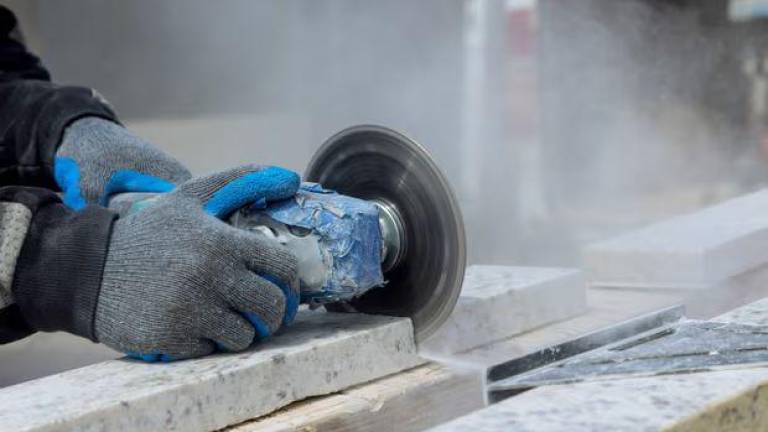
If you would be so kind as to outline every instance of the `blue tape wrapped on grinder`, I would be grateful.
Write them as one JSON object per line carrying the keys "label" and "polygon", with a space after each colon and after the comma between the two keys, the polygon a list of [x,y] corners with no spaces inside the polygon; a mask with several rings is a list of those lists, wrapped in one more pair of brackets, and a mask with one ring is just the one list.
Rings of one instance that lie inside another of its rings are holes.
{"label": "blue tape wrapped on grinder", "polygon": [[249,230],[281,243],[295,253],[299,260],[299,274],[301,282],[301,295],[303,303],[315,304],[346,300],[356,297],[371,289],[385,284],[382,272],[382,239],[378,207],[371,202],[339,194],[313,183],[304,183],[294,198],[268,204],[258,203],[235,214],[229,221],[236,227]]}

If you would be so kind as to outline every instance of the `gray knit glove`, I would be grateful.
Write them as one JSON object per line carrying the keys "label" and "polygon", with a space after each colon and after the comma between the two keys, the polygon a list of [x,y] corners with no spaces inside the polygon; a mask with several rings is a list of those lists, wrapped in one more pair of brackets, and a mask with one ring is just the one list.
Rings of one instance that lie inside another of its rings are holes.
{"label": "gray knit glove", "polygon": [[251,233],[230,226],[221,220],[246,204],[276,201],[293,196],[299,185],[299,176],[282,168],[247,166],[182,183],[175,191],[157,196],[154,202],[116,221],[104,268],[101,291],[95,315],[95,332],[98,340],[117,350],[147,361],[164,361],[203,356],[217,349],[236,351],[245,349],[253,342],[267,337],[292,320],[298,307],[297,259],[288,251]]}
{"label": "gray knit glove", "polygon": [[176,160],[116,123],[96,117],[86,117],[72,123],[66,130],[54,161],[54,177],[63,194],[62,200],[68,207],[79,210],[90,204],[106,205],[111,195],[123,192],[167,192],[173,189],[175,185],[191,178],[188,170]]}

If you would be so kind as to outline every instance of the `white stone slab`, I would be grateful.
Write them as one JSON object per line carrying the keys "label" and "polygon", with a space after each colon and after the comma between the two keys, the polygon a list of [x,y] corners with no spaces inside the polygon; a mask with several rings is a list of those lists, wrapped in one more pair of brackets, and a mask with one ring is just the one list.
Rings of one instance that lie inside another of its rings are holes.
{"label": "white stone slab", "polygon": [[590,279],[596,286],[658,288],[707,288],[728,278],[759,266],[768,262],[768,190],[762,190],[700,211],[670,219],[610,240],[588,246],[584,252],[584,261]]}
{"label": "white stone slab", "polygon": [[345,390],[339,393],[293,404],[264,418],[242,424],[227,430],[233,432],[292,432],[296,431],[377,432],[390,432],[394,430],[400,432],[421,431],[485,407],[485,400],[483,380],[480,374],[450,368],[432,363]]}
{"label": "white stone slab", "polygon": [[586,308],[586,290],[583,272],[575,269],[495,266],[472,266],[466,270],[463,288],[455,309],[442,327],[419,346],[420,351],[428,355],[436,353],[443,354],[463,351],[512,336],[552,322],[564,320],[585,312]]}
{"label": "white stone slab", "polygon": [[731,311],[711,319],[712,321],[747,325],[764,326],[768,326],[768,298],[764,298]]}
{"label": "white stone slab", "polygon": [[678,375],[586,382],[577,384],[540,387],[432,429],[435,432],[469,431],[478,432],[513,431],[569,431],[573,432],[586,431],[729,430],[764,430],[768,423],[768,405],[765,391],[761,390],[768,382],[768,367]]}
{"label": "white stone slab", "polygon": [[269,413],[292,402],[311,396],[331,393],[424,363],[416,354],[412,326],[407,318],[301,311],[292,328],[253,351],[165,364],[150,364],[129,360],[114,360],[5,388],[0,390],[0,431],[149,431],[156,430],[211,431]]}

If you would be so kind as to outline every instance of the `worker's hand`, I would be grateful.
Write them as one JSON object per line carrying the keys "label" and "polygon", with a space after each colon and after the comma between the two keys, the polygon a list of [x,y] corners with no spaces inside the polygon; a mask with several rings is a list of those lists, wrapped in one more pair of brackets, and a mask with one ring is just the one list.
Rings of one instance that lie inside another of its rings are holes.
{"label": "worker's hand", "polygon": [[54,161],[54,177],[62,191],[64,203],[71,208],[78,210],[89,204],[107,205],[109,197],[114,194],[124,192],[167,192],[173,189],[176,185],[191,178],[189,171],[177,161],[116,123],[96,117],[86,117],[76,121],[67,127]]}
{"label": "worker's hand", "polygon": [[216,350],[237,351],[247,348],[253,341],[267,338],[282,325],[292,322],[298,307],[299,291],[296,257],[281,247],[243,230],[233,228],[221,220],[242,206],[258,201],[267,202],[284,199],[295,195],[299,185],[299,176],[282,168],[246,166],[183,183],[174,191],[160,196],[150,205],[115,222],[105,265],[95,318],[95,333],[98,340],[115,349],[148,361],[163,361],[203,356]]}

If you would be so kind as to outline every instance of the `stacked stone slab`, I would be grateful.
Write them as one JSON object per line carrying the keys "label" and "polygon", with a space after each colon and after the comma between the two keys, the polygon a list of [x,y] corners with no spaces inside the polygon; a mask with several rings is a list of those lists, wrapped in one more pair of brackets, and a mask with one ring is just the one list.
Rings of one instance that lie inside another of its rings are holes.
{"label": "stacked stone slab", "polygon": [[334,392],[423,364],[416,352],[410,319],[392,317],[303,311],[299,315],[292,329],[250,352],[218,355],[200,359],[163,364],[150,364],[129,360],[113,360],[5,388],[0,390],[0,431],[104,431],[164,430],[211,431],[264,415],[297,400]]}
{"label": "stacked stone slab", "polygon": [[438,331],[419,346],[421,354],[434,355],[456,353],[504,339],[553,322],[564,320],[583,313],[586,309],[586,296],[584,276],[580,270],[559,268],[493,266],[477,265],[467,269],[461,294],[454,310],[449,318]]}
{"label": "stacked stone slab", "polygon": [[710,316],[768,294],[768,234],[768,190],[762,190],[689,214],[673,218],[615,238],[588,246],[584,252],[584,264],[591,284],[597,287],[616,288],[680,290],[689,308],[689,314],[698,317]]}

